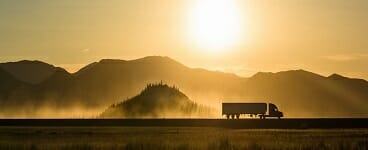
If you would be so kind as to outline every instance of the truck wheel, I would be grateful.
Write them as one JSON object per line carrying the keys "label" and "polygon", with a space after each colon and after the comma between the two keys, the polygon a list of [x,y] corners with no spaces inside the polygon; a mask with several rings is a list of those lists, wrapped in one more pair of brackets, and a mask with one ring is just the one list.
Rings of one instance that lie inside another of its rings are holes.
{"label": "truck wheel", "polygon": [[234,119],[234,115],[231,115],[231,119]]}
{"label": "truck wheel", "polygon": [[226,113],[226,118],[229,119],[231,117],[227,114]]}
{"label": "truck wheel", "polygon": [[236,119],[239,119],[240,118],[240,114],[237,114],[236,117]]}

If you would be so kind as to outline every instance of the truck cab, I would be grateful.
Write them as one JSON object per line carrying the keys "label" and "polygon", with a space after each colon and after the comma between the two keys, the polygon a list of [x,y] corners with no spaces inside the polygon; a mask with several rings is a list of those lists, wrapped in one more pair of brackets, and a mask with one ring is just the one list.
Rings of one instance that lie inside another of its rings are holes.
{"label": "truck cab", "polygon": [[283,118],[283,112],[279,111],[276,105],[272,103],[269,103],[268,111],[268,115],[263,115],[262,118],[264,119],[266,117],[278,117],[280,119],[282,116]]}

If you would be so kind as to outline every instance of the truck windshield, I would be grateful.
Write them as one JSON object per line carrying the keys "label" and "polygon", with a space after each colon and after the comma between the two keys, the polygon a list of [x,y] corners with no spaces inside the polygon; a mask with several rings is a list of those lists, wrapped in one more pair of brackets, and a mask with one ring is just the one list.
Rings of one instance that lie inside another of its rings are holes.
{"label": "truck windshield", "polygon": [[275,112],[279,111],[278,110],[277,106],[273,104],[270,104],[270,108]]}

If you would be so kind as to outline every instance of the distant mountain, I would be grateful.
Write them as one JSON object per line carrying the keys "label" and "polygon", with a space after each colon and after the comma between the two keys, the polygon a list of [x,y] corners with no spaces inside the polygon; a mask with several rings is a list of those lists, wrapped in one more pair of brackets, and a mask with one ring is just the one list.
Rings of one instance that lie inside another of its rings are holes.
{"label": "distant mountain", "polygon": [[[197,103],[213,107],[220,111],[222,102],[272,102],[279,106],[280,110],[288,117],[368,117],[368,82],[361,79],[354,79],[335,74],[327,77],[303,70],[294,70],[271,73],[260,72],[249,78],[240,77],[233,74],[190,68],[168,57],[154,56],[133,60],[122,60],[104,59],[90,64],[75,73],[71,74],[63,69],[41,62],[19,61],[14,64],[20,64],[35,63],[45,67],[43,71],[35,71],[14,65],[15,69],[8,65],[6,70],[0,66],[0,108],[0,116],[18,116],[19,112],[27,116],[37,116],[34,112],[46,108],[51,117],[53,111],[70,112],[64,108],[74,108],[81,112],[96,110],[96,114],[112,104],[134,96],[149,83],[153,83],[161,81],[178,87],[189,97]],[[28,74],[39,77],[28,78],[19,76]],[[16,74],[8,70],[18,70]]]}
{"label": "distant mountain", "polygon": [[9,73],[1,68],[0,69],[0,100],[8,99],[8,96],[19,87],[25,86],[25,82],[24,84],[23,82],[18,80]]}
{"label": "distant mountain", "polygon": [[178,117],[182,118],[195,117],[205,117],[214,116],[214,112],[211,108],[207,107],[197,104],[191,100],[176,87],[171,87],[166,84],[159,83],[161,84],[148,84],[146,88],[138,95],[119,103],[111,105],[99,116],[105,118],[144,118],[148,117],[151,118],[167,118]]}
{"label": "distant mountain", "polygon": [[[201,69],[192,69],[185,66],[168,57],[152,56],[130,61],[120,60],[113,60],[105,59],[87,66],[83,68],[75,74],[75,84],[73,91],[80,93],[80,96],[87,99],[111,99],[120,100],[134,95],[140,91],[148,83],[152,83],[160,81],[170,84],[174,84],[182,88],[183,91],[191,94],[189,96],[197,100],[201,99],[205,96],[207,100],[211,101],[208,96],[204,95],[212,94],[214,96],[210,99],[218,98],[216,94],[219,91],[231,91],[236,92],[246,80],[235,75],[226,73],[209,71]],[[83,91],[93,91],[93,93],[88,93]]]}
{"label": "distant mountain", "polygon": [[310,72],[302,70],[293,70],[291,71],[285,71],[277,73],[259,73],[248,79],[246,86],[245,95],[263,97],[272,101],[280,106],[285,111],[286,115],[295,116],[337,117],[351,117],[368,116],[368,82],[361,79],[350,79],[336,74],[326,77]]}
{"label": "distant mountain", "polygon": [[39,61],[34,61],[24,60],[22,61],[16,62],[0,63],[0,68],[1,68],[19,80],[28,83],[33,84],[37,84],[43,81],[47,78],[51,76],[56,70],[60,70],[62,68],[55,67],[49,64]]}
{"label": "distant mountain", "polygon": [[[61,114],[58,112],[53,114],[52,111],[69,112],[64,108],[78,108],[78,112],[97,110],[101,111],[112,103],[118,102],[127,97],[132,97],[149,83],[157,82],[161,80],[169,84],[174,84],[181,87],[183,92],[192,93],[189,96],[198,103],[211,104],[213,100],[220,100],[217,95],[217,91],[231,91],[236,92],[236,88],[241,86],[246,79],[237,76],[233,74],[219,72],[209,71],[202,69],[192,69],[185,66],[168,57],[155,56],[151,56],[129,61],[121,60],[104,59],[98,62],[91,63],[74,74],[70,74],[63,69],[55,69],[54,72],[40,83],[36,84],[31,84],[25,87],[17,86],[16,93],[7,86],[1,86],[9,91],[0,94],[11,95],[7,97],[0,99],[0,107],[5,108],[0,110],[0,115],[10,116],[37,117],[41,113],[34,114],[33,112],[46,109],[50,116]],[[36,74],[38,72],[31,72]]]}

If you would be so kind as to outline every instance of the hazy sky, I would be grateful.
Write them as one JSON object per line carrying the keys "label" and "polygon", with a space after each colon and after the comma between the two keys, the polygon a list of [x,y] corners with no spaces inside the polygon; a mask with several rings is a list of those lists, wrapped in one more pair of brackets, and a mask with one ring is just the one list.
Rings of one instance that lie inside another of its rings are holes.
{"label": "hazy sky", "polygon": [[242,76],[249,76],[258,71],[277,71],[293,69],[304,69],[326,75],[335,72],[348,76],[368,79],[368,0],[269,0],[265,1],[249,0],[113,0],[106,1],[102,0],[0,0],[0,62],[15,61],[23,59],[40,60],[56,65],[65,67],[72,71],[85,64],[105,58],[134,59],[150,55],[159,55],[168,56],[191,67],[199,67],[235,73]]}

